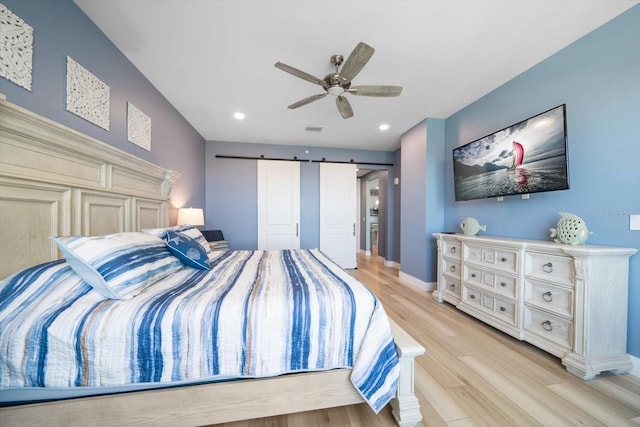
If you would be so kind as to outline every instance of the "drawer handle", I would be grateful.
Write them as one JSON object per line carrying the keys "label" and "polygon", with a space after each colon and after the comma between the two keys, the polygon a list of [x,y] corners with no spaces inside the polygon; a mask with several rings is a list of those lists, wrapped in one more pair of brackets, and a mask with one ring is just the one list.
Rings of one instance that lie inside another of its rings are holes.
{"label": "drawer handle", "polygon": [[455,284],[452,284],[449,286],[450,290],[455,291]]}
{"label": "drawer handle", "polygon": [[553,264],[550,262],[543,265],[542,268],[544,272],[549,273],[553,272]]}
{"label": "drawer handle", "polygon": [[505,310],[506,312],[506,308],[503,306],[501,306],[500,309],[500,311],[504,312]]}
{"label": "drawer handle", "polygon": [[475,299],[476,297],[476,295],[475,294],[471,294],[470,297],[471,299]]}
{"label": "drawer handle", "polygon": [[545,320],[547,321],[542,322],[542,328],[546,331],[552,331],[553,329],[551,322],[549,320]]}
{"label": "drawer handle", "polygon": [[454,265],[452,265],[451,267],[450,265],[450,270],[451,272],[455,272],[456,270],[456,269]]}
{"label": "drawer handle", "polygon": [[506,262],[509,260],[505,257],[503,257],[499,260],[501,260],[501,262]]}
{"label": "drawer handle", "polygon": [[544,301],[547,302],[552,302],[552,293],[549,291],[548,291],[543,294],[542,295]]}
{"label": "drawer handle", "polygon": [[451,247],[450,252],[455,254],[456,252],[456,247],[454,246],[455,247]]}
{"label": "drawer handle", "polygon": [[507,285],[507,283],[506,282],[502,282],[499,284],[503,287],[506,287]]}

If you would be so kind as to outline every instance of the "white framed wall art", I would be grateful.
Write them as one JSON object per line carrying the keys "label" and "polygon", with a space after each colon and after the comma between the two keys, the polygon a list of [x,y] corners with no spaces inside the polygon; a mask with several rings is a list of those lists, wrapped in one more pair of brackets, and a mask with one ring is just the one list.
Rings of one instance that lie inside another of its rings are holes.
{"label": "white framed wall art", "polygon": [[128,141],[143,148],[148,151],[151,151],[151,119],[133,104],[129,102],[127,104],[127,137]]}
{"label": "white framed wall art", "polygon": [[30,91],[32,90],[32,68],[33,46],[33,28],[19,17],[11,12],[7,7],[0,3],[0,76]]}
{"label": "white framed wall art", "polygon": [[106,130],[109,130],[110,116],[110,87],[100,80],[90,72],[70,57],[67,55],[67,85],[66,92],[67,111],[77,115],[82,118]]}

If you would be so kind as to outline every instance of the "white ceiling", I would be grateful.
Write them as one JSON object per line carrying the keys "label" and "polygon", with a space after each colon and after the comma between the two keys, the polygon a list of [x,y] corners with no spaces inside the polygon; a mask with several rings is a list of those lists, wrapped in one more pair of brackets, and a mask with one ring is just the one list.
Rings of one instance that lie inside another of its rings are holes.
{"label": "white ceiling", "polygon": [[[640,0],[367,0],[320,1],[316,0],[74,0],[77,4],[206,140],[382,150],[398,149],[400,135],[425,118],[446,118],[634,5]],[[332,54],[348,55],[360,40],[375,48],[375,54],[353,81],[354,85],[382,84],[403,86],[403,93],[398,98],[377,98],[347,95],[354,111],[354,118],[341,119],[331,95],[293,111],[286,108],[291,103],[323,91],[321,87],[274,68],[274,63],[280,61],[321,78],[334,69],[329,60]],[[242,122],[232,118],[235,111],[242,111],[247,117]],[[324,127],[321,133],[304,131],[307,126]],[[385,133],[377,129],[382,122],[391,127]]]}

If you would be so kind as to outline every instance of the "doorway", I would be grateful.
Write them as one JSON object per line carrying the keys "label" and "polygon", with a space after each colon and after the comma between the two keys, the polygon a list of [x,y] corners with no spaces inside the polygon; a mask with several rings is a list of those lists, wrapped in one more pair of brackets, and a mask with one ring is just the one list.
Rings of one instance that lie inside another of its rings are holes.
{"label": "doorway", "polygon": [[360,187],[361,191],[359,205],[359,236],[359,251],[364,253],[366,256],[386,258],[386,240],[388,171],[384,170],[359,170]]}
{"label": "doorway", "polygon": [[373,257],[378,257],[379,225],[379,212],[380,208],[379,204],[380,200],[379,193],[379,178],[375,178],[367,181],[367,210],[366,212],[367,218],[365,230],[366,236],[366,252]]}

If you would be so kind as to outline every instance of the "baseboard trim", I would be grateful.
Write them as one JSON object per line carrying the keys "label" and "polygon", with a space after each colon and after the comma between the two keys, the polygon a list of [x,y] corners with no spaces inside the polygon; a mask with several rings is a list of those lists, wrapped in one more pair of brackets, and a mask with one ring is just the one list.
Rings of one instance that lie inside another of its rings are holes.
{"label": "baseboard trim", "polygon": [[628,356],[630,356],[633,367],[629,373],[630,374],[636,377],[640,378],[640,358],[630,355]]}
{"label": "baseboard trim", "polygon": [[394,268],[398,270],[400,270],[400,266],[401,267],[400,263],[393,261],[389,261],[385,260],[385,264],[384,262],[385,267]]}
{"label": "baseboard trim", "polygon": [[[400,263],[393,261],[388,261],[384,256],[378,255],[377,254],[377,259],[383,263],[385,267],[394,268],[398,270],[400,270]],[[371,251],[367,251],[362,249],[358,249],[358,253],[363,255],[367,257],[371,257],[372,255]]]}
{"label": "baseboard trim", "polygon": [[415,287],[427,292],[435,290],[437,287],[437,282],[426,282],[421,280],[401,271],[399,273],[399,279],[406,282]]}

